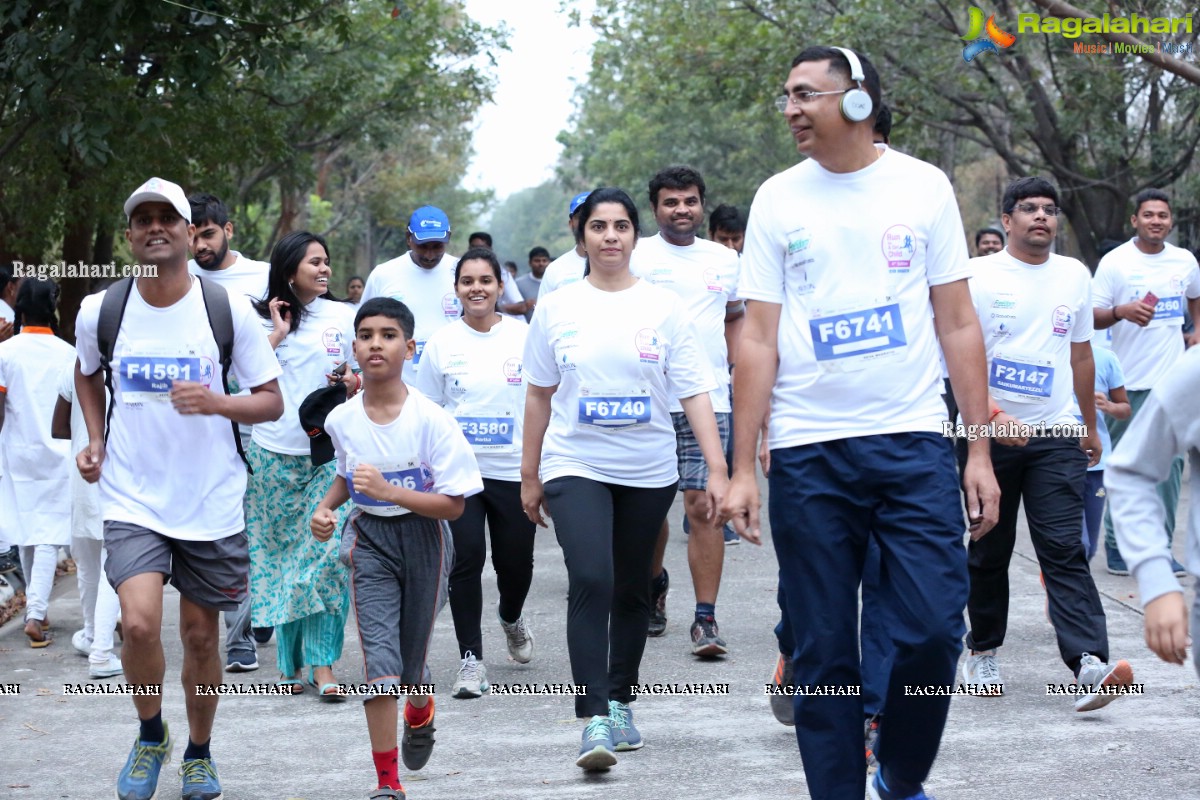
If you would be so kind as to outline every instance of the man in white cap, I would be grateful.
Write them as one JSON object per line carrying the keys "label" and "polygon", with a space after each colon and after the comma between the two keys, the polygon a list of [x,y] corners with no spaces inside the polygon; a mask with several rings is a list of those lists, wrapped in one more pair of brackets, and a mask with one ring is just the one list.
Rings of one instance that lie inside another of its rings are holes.
{"label": "man in white cap", "polygon": [[376,266],[368,277],[360,302],[365,303],[373,297],[391,297],[405,304],[413,312],[415,319],[415,351],[412,359],[404,365],[403,380],[413,385],[425,343],[435,331],[459,318],[461,314],[461,306],[455,292],[454,281],[455,257],[445,253],[451,234],[450,222],[444,211],[432,206],[424,206],[414,211],[410,219],[407,233],[408,253]]}
{"label": "man in white cap", "polygon": [[[248,551],[242,506],[246,482],[245,466],[238,455],[230,422],[254,424],[280,418],[284,407],[276,379],[281,371],[256,315],[245,297],[229,297],[233,329],[232,368],[250,390],[249,396],[227,396],[219,376],[220,354],[199,281],[187,272],[188,249],[195,232],[188,201],[179,185],[154,177],[137,189],[123,205],[130,223],[125,233],[134,257],[140,264],[157,266],[156,277],[140,277],[130,286],[112,348],[112,405],[106,442],[105,380],[98,337],[104,293],[84,298],[76,324],[78,359],[75,391],[86,421],[89,445],[75,457],[81,475],[89,482],[99,481],[107,561],[104,570],[120,597],[125,638],[123,660],[127,680],[139,690],[134,698],[141,729],[117,782],[118,800],[149,800],[155,796],[160,769],[169,759],[175,743],[161,715],[161,688],[166,667],[160,637],[164,584],[168,579],[179,591],[179,629],[184,651],[182,678],[187,698],[189,740],[182,764],[182,800],[216,800],[222,792],[209,745],[218,697],[201,693],[196,687],[221,683],[218,611],[235,610],[247,593]],[[121,282],[108,291],[123,291]]]}

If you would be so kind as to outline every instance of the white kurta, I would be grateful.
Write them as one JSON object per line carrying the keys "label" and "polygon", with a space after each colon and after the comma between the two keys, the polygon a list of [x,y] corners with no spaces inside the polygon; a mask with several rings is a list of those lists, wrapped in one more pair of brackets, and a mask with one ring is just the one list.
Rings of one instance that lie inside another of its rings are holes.
{"label": "white kurta", "polygon": [[71,346],[43,328],[27,328],[18,335],[0,345],[0,385],[4,390],[5,417],[3,446],[0,450],[3,477],[0,481],[0,518],[4,519],[4,539],[23,546],[43,544],[70,545],[71,510],[69,442],[51,438],[51,421],[61,373],[75,361],[75,351]]}

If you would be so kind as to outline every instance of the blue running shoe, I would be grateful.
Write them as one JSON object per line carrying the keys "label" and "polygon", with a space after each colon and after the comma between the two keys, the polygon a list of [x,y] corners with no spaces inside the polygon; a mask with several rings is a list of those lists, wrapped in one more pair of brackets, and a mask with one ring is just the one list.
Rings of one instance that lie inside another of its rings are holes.
{"label": "blue running shoe", "polygon": [[125,765],[119,774],[117,785],[117,800],[153,800],[156,793],[159,774],[163,765],[169,763],[174,743],[164,722],[165,740],[159,744],[146,744],[136,739]]}
{"label": "blue running shoe", "polygon": [[576,762],[577,766],[588,771],[595,771],[606,770],[618,762],[613,751],[614,747],[609,716],[592,716],[585,729],[582,736],[580,752]]}
{"label": "blue running shoe", "polygon": [[916,794],[905,797],[901,797],[887,790],[882,777],[881,771],[876,771],[868,782],[868,796],[870,800],[936,800],[931,796],[926,794],[923,790],[919,790]]}
{"label": "blue running shoe", "polygon": [[611,736],[615,751],[626,751],[640,749],[644,743],[640,734],[633,722],[633,714],[629,705],[615,700],[609,700],[609,717]]}
{"label": "blue running shoe", "polygon": [[182,800],[219,800],[223,796],[215,765],[215,761],[211,757],[200,759],[183,759],[179,774],[183,777]]}

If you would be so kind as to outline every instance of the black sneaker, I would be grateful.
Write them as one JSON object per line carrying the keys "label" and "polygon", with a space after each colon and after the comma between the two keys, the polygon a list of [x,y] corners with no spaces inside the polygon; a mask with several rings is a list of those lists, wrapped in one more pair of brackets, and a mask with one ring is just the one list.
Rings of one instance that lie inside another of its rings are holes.
{"label": "black sneaker", "polygon": [[712,614],[704,617],[696,619],[691,625],[692,655],[704,657],[713,657],[728,654],[728,648],[725,642],[720,638],[717,624]]}
{"label": "black sneaker", "polygon": [[651,587],[651,612],[648,635],[652,637],[658,637],[665,634],[667,621],[666,608],[666,601],[669,590],[669,576],[665,567],[662,572],[663,582],[661,593],[655,590],[653,580]]}
{"label": "black sneaker", "polygon": [[252,636],[259,645],[264,645],[270,642],[274,632],[274,626],[268,627],[260,627],[252,628]]}
{"label": "black sneaker", "polygon": [[415,771],[424,767],[430,758],[435,741],[434,735],[435,731],[433,715],[428,720],[423,726],[412,728],[405,717],[404,722],[404,731],[400,748],[402,761],[406,768]]}

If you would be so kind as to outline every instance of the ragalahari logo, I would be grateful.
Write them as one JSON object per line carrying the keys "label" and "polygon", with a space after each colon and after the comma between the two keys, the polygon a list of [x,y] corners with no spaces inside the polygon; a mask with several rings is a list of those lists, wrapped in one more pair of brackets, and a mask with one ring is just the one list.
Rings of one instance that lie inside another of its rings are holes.
{"label": "ragalahari logo", "polygon": [[968,33],[960,38],[970,43],[964,47],[963,54],[964,61],[969,63],[981,53],[990,51],[998,53],[1000,48],[1008,48],[1015,43],[1016,37],[1000,29],[996,24],[994,14],[987,17],[985,22],[984,12],[980,8],[972,6],[969,11]]}

